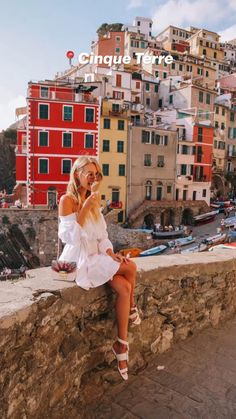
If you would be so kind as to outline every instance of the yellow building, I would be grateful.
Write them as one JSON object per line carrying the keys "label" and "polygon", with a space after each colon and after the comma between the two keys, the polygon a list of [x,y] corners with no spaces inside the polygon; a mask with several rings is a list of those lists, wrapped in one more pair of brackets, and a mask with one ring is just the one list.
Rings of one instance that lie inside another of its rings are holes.
{"label": "yellow building", "polygon": [[210,59],[214,61],[223,62],[224,58],[224,51],[220,44],[219,40],[220,36],[216,32],[212,32],[205,29],[200,29],[189,38],[188,41],[190,45],[190,54],[197,55],[201,57],[205,57]]}
{"label": "yellow building", "polygon": [[103,99],[100,122],[99,162],[102,168],[103,174],[104,176],[101,188],[102,202],[103,206],[109,204],[111,208],[115,208],[119,209],[118,220],[116,220],[121,222],[125,220],[125,216],[127,187],[127,153],[129,112],[121,101],[112,99]]}

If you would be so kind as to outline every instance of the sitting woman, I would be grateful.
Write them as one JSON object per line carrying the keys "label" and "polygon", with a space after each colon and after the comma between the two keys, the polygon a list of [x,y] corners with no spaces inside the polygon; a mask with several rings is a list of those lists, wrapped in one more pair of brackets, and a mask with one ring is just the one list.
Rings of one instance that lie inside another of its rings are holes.
{"label": "sitting woman", "polygon": [[112,345],[112,350],[117,359],[119,372],[124,380],[128,380],[128,370],[127,366],[129,346],[127,341],[128,327],[129,320],[132,325],[138,325],[141,321],[138,310],[134,301],[134,291],[136,279],[136,267],[135,263],[118,253],[114,254],[112,244],[108,238],[105,220],[101,213],[100,204],[99,186],[103,176],[99,165],[96,159],[85,156],[81,156],[75,162],[71,170],[69,183],[67,187],[67,193],[61,197],[59,208],[59,216],[60,220],[59,229],[59,238],[66,244],[60,257],[60,261],[77,262],[77,268],[76,281],[77,285],[86,290],[107,283],[117,293],[116,304],[116,314],[118,333],[117,341]]}

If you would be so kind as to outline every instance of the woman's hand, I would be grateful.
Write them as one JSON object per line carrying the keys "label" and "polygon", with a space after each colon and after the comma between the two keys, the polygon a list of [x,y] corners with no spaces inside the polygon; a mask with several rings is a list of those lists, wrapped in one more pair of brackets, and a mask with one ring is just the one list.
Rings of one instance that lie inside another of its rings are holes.
{"label": "woman's hand", "polygon": [[124,256],[119,253],[116,253],[116,254],[112,252],[110,252],[109,255],[112,259],[116,261],[121,263],[123,262],[127,264],[128,264],[128,263],[130,259]]}
{"label": "woman's hand", "polygon": [[93,192],[85,201],[83,205],[83,208],[90,210],[92,207],[99,206],[99,193],[97,192]]}

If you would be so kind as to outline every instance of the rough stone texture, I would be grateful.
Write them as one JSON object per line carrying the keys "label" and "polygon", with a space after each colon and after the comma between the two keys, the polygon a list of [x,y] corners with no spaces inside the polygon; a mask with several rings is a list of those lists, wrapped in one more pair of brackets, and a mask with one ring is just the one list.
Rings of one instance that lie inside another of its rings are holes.
{"label": "rough stone texture", "polygon": [[126,417],[144,419],[165,419],[169,418],[178,419],[234,419],[236,415],[236,355],[235,351],[236,339],[236,316],[234,318],[224,323],[217,329],[208,328],[185,341],[178,342],[171,350],[164,354],[158,355],[148,367],[137,376],[130,379],[128,383],[118,384],[109,388],[105,396],[95,404],[94,409],[90,406],[83,418],[105,419]]}
{"label": "rough stone texture", "polygon": [[31,248],[33,253],[39,257],[41,266],[46,266],[50,265],[52,260],[56,257],[57,251],[57,238],[58,224],[57,211],[37,209],[0,209],[0,221],[4,226],[5,230],[13,225],[17,225],[25,237]]}
{"label": "rough stone texture", "polygon": [[[110,349],[116,334],[114,319],[114,297],[108,287],[104,286],[87,292],[63,282],[50,279],[50,268],[42,268],[37,270],[29,271],[27,279],[11,283],[0,283],[0,352],[1,356],[0,391],[0,413],[2,419],[35,418],[63,418],[69,414],[71,418],[83,418],[85,406],[103,395],[109,387],[121,381]],[[203,255],[195,254],[190,256],[178,255],[143,258],[137,258],[138,272],[137,301],[141,311],[143,320],[140,327],[130,329],[129,335],[130,349],[130,376],[142,370],[155,354],[164,352],[176,342],[210,325],[214,326],[232,316],[236,310],[236,262],[230,251],[220,251]],[[116,416],[131,418],[136,415],[123,415],[123,410],[118,405]]]}

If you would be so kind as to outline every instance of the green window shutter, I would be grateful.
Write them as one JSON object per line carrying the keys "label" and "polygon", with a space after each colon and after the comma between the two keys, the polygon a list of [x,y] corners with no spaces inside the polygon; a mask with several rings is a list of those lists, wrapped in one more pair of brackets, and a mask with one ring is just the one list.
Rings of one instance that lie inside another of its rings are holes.
{"label": "green window shutter", "polygon": [[104,176],[109,176],[109,164],[103,164],[102,167],[102,171]]}
{"label": "green window shutter", "polygon": [[86,122],[94,122],[94,108],[86,108]]}
{"label": "green window shutter", "polygon": [[48,105],[46,104],[40,104],[39,107],[39,119],[49,119],[48,116],[49,116]]}
{"label": "green window shutter", "polygon": [[48,146],[48,132],[47,132],[41,131],[43,132],[39,132],[39,146]]}
{"label": "green window shutter", "polygon": [[71,160],[63,160],[63,165],[62,170],[63,174],[69,174],[71,169]]}
{"label": "green window shutter", "polygon": [[122,141],[118,141],[117,144],[117,152],[123,153],[124,151],[124,142]]}
{"label": "green window shutter", "polygon": [[72,145],[72,138],[71,140],[72,134],[70,133],[63,133],[63,147],[65,147],[70,148]]}
{"label": "green window shutter", "polygon": [[93,142],[94,138],[92,134],[86,134],[85,139],[85,148],[94,148],[94,146]]}
{"label": "green window shutter", "polygon": [[125,176],[125,165],[121,164],[119,166],[119,176]]}
{"label": "green window shutter", "polygon": [[160,143],[160,135],[158,134],[156,134],[156,145],[159,145]]}
{"label": "green window shutter", "polygon": [[40,159],[39,162],[39,173],[42,174],[48,174],[48,160],[46,159]]}
{"label": "green window shutter", "polygon": [[73,110],[72,106],[64,106],[63,109],[63,120],[66,121],[72,121],[72,108]]}
{"label": "green window shutter", "polygon": [[110,129],[110,119],[106,118],[104,118],[104,124],[103,125],[104,129]]}
{"label": "green window shutter", "polygon": [[118,120],[118,130],[124,130],[124,120]]}
{"label": "green window shutter", "polygon": [[103,152],[109,152],[110,150],[110,140],[103,140]]}
{"label": "green window shutter", "polygon": [[167,146],[168,144],[168,136],[164,136],[164,145]]}

